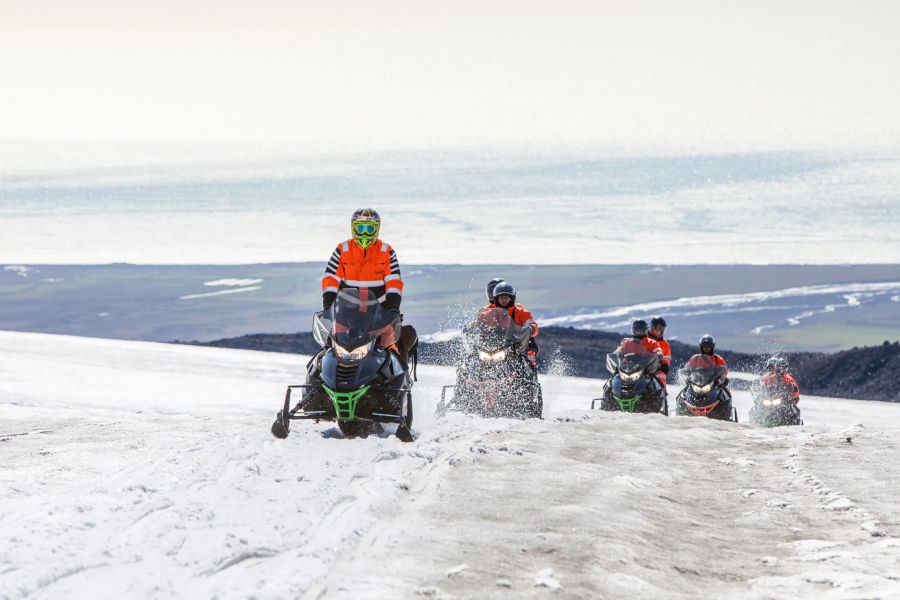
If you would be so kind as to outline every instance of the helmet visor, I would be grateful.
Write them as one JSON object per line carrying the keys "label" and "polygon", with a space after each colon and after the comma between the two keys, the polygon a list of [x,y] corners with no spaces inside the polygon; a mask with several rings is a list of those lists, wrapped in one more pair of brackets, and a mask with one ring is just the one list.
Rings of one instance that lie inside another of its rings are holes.
{"label": "helmet visor", "polygon": [[359,235],[372,235],[376,233],[377,229],[377,225],[372,223],[358,222],[353,224],[354,232]]}

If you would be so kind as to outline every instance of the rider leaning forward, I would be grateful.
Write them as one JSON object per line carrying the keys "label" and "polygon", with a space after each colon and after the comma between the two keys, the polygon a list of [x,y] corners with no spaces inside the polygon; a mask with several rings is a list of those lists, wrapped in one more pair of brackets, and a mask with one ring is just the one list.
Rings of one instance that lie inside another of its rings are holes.
{"label": "rider leaning forward", "polygon": [[699,353],[690,359],[689,363],[693,362],[695,358],[704,356],[709,357],[715,365],[723,368],[723,371],[717,382],[721,385],[722,390],[731,398],[731,392],[727,385],[729,381],[727,376],[728,372],[727,364],[723,357],[715,353],[716,342],[712,335],[706,334],[700,338],[698,345]]}
{"label": "rider leaning forward", "polygon": [[792,395],[792,402],[795,406],[799,403],[800,397],[799,387],[796,381],[791,375],[787,373],[788,365],[788,360],[782,357],[777,356],[769,358],[766,364],[767,373],[761,377],[761,382],[767,385],[782,384],[790,390]]}
{"label": "rider leaning forward", "polygon": [[527,357],[533,369],[537,371],[537,363],[536,359],[538,348],[535,338],[538,334],[539,327],[530,311],[521,304],[516,303],[516,291],[513,285],[499,278],[494,278],[487,284],[487,293],[489,304],[484,308],[501,308],[507,310],[515,323],[524,329],[530,329],[530,334],[526,351]]}
{"label": "rider leaning forward", "polygon": [[657,341],[650,336],[650,330],[646,321],[642,320],[635,320],[632,324],[632,337],[624,338],[615,351],[625,354],[633,353],[640,354],[647,352],[656,353],[659,357],[659,364],[654,376],[665,392],[666,375],[669,368],[669,360],[664,356],[663,351]]}

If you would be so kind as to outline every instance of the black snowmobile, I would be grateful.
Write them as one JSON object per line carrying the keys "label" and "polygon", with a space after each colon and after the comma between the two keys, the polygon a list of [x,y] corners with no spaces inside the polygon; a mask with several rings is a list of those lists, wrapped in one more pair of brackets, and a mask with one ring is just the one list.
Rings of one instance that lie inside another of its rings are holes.
{"label": "black snowmobile", "polygon": [[724,367],[717,365],[710,355],[703,354],[695,354],[681,371],[680,376],[685,385],[676,398],[676,416],[701,416],[724,421],[738,422],[737,410],[733,407],[731,394],[727,390],[723,383]]}
{"label": "black snowmobile", "polygon": [[638,342],[632,342],[626,346],[622,346],[615,352],[606,355],[606,366],[612,376],[604,385],[602,398],[592,399],[591,409],[595,409],[598,403],[601,410],[635,413],[660,413],[668,416],[668,404],[664,389],[654,375],[659,365],[659,355],[645,348]]}
{"label": "black snowmobile", "polygon": [[463,361],[457,368],[456,385],[444,387],[436,411],[437,416],[442,417],[450,410],[472,413],[486,417],[541,418],[543,409],[542,390],[535,371],[525,353],[531,330],[518,326],[507,311],[501,308],[485,308],[480,311],[475,320],[463,329]]}
{"label": "black snowmobile", "polygon": [[756,426],[765,427],[803,425],[799,409],[793,402],[793,389],[779,378],[764,376],[752,383],[751,390],[751,396],[754,402],[749,414],[749,421]]}
{"label": "black snowmobile", "polygon": [[[276,438],[287,438],[292,420],[336,421],[342,433],[349,437],[365,437],[381,430],[381,424],[397,424],[396,436],[403,441],[412,441],[413,408],[411,390],[414,377],[395,349],[401,333],[401,319],[399,313],[387,311],[367,289],[346,288],[340,291],[331,309],[314,314],[313,335],[323,348],[307,365],[306,385],[288,385],[283,408],[279,411],[271,429]],[[291,409],[291,398],[293,390],[303,390],[300,400]]]}

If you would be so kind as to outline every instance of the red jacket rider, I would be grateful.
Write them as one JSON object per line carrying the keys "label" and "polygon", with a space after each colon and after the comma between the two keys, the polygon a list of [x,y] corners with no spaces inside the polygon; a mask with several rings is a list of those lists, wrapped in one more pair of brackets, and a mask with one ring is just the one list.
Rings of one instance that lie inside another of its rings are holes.
{"label": "red jacket rider", "polygon": [[768,371],[760,380],[765,385],[781,382],[792,392],[792,401],[795,405],[799,403],[800,394],[798,385],[795,379],[786,372],[788,365],[787,360],[781,357],[772,357],[767,362],[766,367]]}
{"label": "red jacket rider", "polygon": [[493,285],[489,284],[489,294],[493,301],[484,308],[505,308],[516,324],[522,327],[531,329],[529,344],[526,352],[529,360],[535,369],[537,365],[536,356],[538,348],[534,339],[538,334],[539,328],[530,311],[521,304],[516,303],[516,291],[512,284],[502,281]]}
{"label": "red jacket rider", "polygon": [[716,344],[715,340],[711,335],[707,334],[700,338],[699,345],[700,354],[709,356],[717,366],[723,367],[723,372],[720,378],[720,382],[723,387],[728,390],[727,386],[728,380],[727,378],[728,370],[726,362],[722,357],[714,352]]}
{"label": "red jacket rider", "polygon": [[659,364],[654,376],[665,387],[665,376],[668,369],[668,363],[665,363],[665,371],[663,365],[663,352],[656,340],[652,339],[648,334],[649,328],[646,321],[642,320],[637,320],[632,323],[632,337],[624,338],[617,348],[615,352],[640,354],[648,352],[657,354],[659,358]]}

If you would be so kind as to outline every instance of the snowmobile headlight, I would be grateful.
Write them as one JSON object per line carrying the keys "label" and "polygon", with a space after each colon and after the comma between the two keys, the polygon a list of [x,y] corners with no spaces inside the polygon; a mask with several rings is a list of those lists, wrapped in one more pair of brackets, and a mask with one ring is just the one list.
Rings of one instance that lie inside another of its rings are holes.
{"label": "snowmobile headlight", "polygon": [[638,380],[642,376],[643,372],[642,370],[640,370],[630,373],[620,372],[620,376],[623,381],[627,381],[632,382]]}
{"label": "snowmobile headlight", "polygon": [[496,352],[492,353],[483,350],[479,350],[479,357],[482,361],[487,362],[499,362],[503,360],[506,356],[506,349],[501,349]]}
{"label": "snowmobile headlight", "polygon": [[711,390],[712,384],[707,384],[702,386],[692,383],[691,384],[692,389],[696,393],[707,393]]}
{"label": "snowmobile headlight", "polygon": [[374,342],[369,342],[350,350],[346,349],[338,344],[334,344],[335,353],[338,358],[346,360],[360,360],[366,356],[370,348]]}
{"label": "snowmobile headlight", "polygon": [[775,399],[770,400],[770,405],[775,406],[781,405],[782,401],[780,398],[777,398]]}

